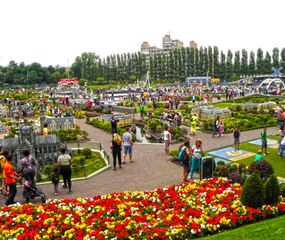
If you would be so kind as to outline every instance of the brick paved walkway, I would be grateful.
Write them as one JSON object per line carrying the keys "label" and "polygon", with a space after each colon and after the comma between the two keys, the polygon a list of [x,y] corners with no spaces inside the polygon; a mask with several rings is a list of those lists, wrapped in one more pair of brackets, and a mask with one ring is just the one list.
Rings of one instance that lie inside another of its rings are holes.
{"label": "brick paved walkway", "polygon": [[[135,162],[124,164],[122,169],[115,171],[111,168],[103,172],[98,175],[86,180],[76,181],[73,182],[73,194],[68,194],[61,188],[58,198],[92,197],[99,194],[103,194],[128,190],[153,190],[158,187],[162,187],[173,184],[179,184],[182,180],[182,167],[169,161],[169,156],[164,155],[164,146],[161,144],[142,144],[136,143],[134,146],[134,153],[133,153]],[[232,134],[227,134],[222,138],[212,138],[212,136],[206,133],[198,132],[196,136],[191,140],[191,144],[193,144],[195,139],[199,137],[203,140],[204,150],[209,151],[207,150],[215,149],[230,145],[233,141]],[[111,135],[86,124],[84,119],[81,120],[76,120],[76,122],[82,129],[87,131],[90,138],[96,142],[101,142],[106,150],[110,153],[110,147]],[[253,139],[259,138],[259,134],[260,130],[251,130],[253,131],[241,132],[241,141],[247,141]],[[53,193],[53,188],[52,183],[40,186],[46,194],[48,198],[54,198]],[[23,202],[21,186],[16,197],[16,201]],[[277,127],[268,128],[268,134],[276,134],[278,131]],[[0,200],[0,206],[4,204],[4,199],[1,195]],[[179,144],[171,146],[171,149],[177,149]]]}

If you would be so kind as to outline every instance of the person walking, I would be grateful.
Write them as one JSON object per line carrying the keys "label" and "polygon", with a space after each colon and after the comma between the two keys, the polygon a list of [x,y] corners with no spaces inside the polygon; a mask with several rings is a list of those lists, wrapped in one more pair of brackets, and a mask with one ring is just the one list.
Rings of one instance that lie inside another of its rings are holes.
{"label": "person walking", "polygon": [[117,119],[115,119],[114,115],[112,115],[111,120],[112,134],[117,133],[117,123],[120,121]]}
{"label": "person walking", "polygon": [[285,134],[285,130],[284,126],[281,126],[279,132],[278,147],[278,155],[281,156],[282,156],[281,147],[281,143],[284,138]]}
{"label": "person walking", "polygon": [[197,127],[198,118],[196,113],[194,113],[191,119],[191,135],[196,135]]}
{"label": "person walking", "polygon": [[54,195],[57,196],[58,194],[59,176],[60,178],[60,169],[58,165],[56,164],[52,170],[51,176],[51,180],[53,184],[54,188]]}
{"label": "person walking", "polygon": [[37,160],[31,155],[29,150],[24,150],[23,152],[24,158],[21,160],[20,165],[20,171],[22,174],[25,180],[28,181],[34,186],[36,185],[35,178],[36,174],[36,170]]}
{"label": "person walking", "polygon": [[122,144],[122,140],[119,134],[115,133],[113,136],[112,142],[111,143],[111,147],[113,158],[113,170],[116,170],[116,166],[117,160],[118,159],[119,168],[121,168],[121,156]]}
{"label": "person walking", "polygon": [[163,133],[163,138],[165,146],[165,154],[168,155],[169,155],[169,149],[171,142],[171,137],[170,128],[169,126],[165,126],[165,129]]}
{"label": "person walking", "polygon": [[58,160],[57,162],[60,168],[60,173],[62,176],[64,183],[63,187],[66,188],[67,188],[68,185],[68,193],[72,193],[71,188],[71,177],[72,173],[71,166],[72,161],[71,156],[67,153],[66,152],[66,148],[61,148],[61,153],[58,158]]}
{"label": "person walking", "polygon": [[224,122],[222,121],[220,121],[219,128],[219,138],[223,137],[224,135]]}
{"label": "person walking", "polygon": [[218,115],[216,119],[214,122],[213,137],[215,137],[218,133],[219,135],[219,128],[220,122],[220,118]]}
{"label": "person walking", "polygon": [[140,115],[141,119],[143,119],[145,114],[145,107],[144,102],[141,102],[140,109]]}
{"label": "person walking", "polygon": [[19,177],[16,173],[12,165],[12,155],[8,155],[6,159],[7,160],[3,166],[3,170],[5,178],[5,182],[8,187],[9,191],[7,199],[5,205],[7,206],[12,204],[16,204],[14,200],[17,192],[16,183],[19,179]]}
{"label": "person walking", "polygon": [[4,168],[4,164],[5,164],[7,160],[6,158],[8,154],[8,151],[3,149],[2,148],[1,146],[0,149],[0,177],[1,187],[1,191],[2,195],[6,196],[7,194],[7,187],[5,183],[5,176],[3,168]]}
{"label": "person walking", "polygon": [[183,166],[183,182],[186,182],[190,171],[190,158],[192,154],[192,150],[190,146],[190,141],[188,140],[186,141],[185,141],[183,145],[180,147],[178,157],[182,162]]}
{"label": "person walking", "polygon": [[260,133],[261,141],[261,149],[264,155],[267,154],[268,154],[267,149],[267,129],[268,128],[264,127],[262,132]]}
{"label": "person walking", "polygon": [[202,156],[204,153],[202,147],[202,141],[203,140],[197,139],[194,146],[192,148],[191,166],[190,175],[190,179],[193,179],[193,175],[195,170],[198,169],[198,171],[200,171],[200,167]]}
{"label": "person walking", "polygon": [[240,132],[239,127],[236,127],[234,131],[233,130],[234,144],[235,151],[238,151],[239,150],[240,140]]}
{"label": "person walking", "polygon": [[123,162],[121,163],[126,163],[126,157],[129,153],[129,156],[130,162],[134,162],[134,160],[132,158],[133,143],[132,139],[131,128],[127,128],[125,133],[124,133],[122,137],[123,141],[123,152],[124,150],[123,158]]}

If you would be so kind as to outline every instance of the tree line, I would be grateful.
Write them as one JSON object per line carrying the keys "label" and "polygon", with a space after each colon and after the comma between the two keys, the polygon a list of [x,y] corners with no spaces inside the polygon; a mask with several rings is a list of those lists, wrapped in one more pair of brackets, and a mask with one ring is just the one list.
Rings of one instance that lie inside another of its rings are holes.
{"label": "tree line", "polygon": [[264,51],[259,47],[256,52],[244,50],[232,52],[230,49],[226,52],[219,50],[217,46],[212,47],[208,47],[175,49],[167,53],[159,53],[149,56],[147,56],[139,52],[133,53],[115,54],[102,58],[91,52],[85,52],[76,58],[70,68],[58,66],[52,66],[44,67],[37,63],[33,63],[29,65],[22,63],[18,64],[13,60],[6,67],[0,66],[0,80],[2,83],[19,84],[31,84],[46,83],[50,84],[55,83],[61,78],[72,77],[76,77],[91,84],[94,83],[127,82],[133,82],[144,77],[148,70],[150,74],[151,81],[181,81],[190,76],[206,76],[220,78],[230,81],[239,79],[242,77],[272,73],[272,67],[277,68],[282,67],[285,71],[285,48],[281,49],[273,48],[272,52]]}

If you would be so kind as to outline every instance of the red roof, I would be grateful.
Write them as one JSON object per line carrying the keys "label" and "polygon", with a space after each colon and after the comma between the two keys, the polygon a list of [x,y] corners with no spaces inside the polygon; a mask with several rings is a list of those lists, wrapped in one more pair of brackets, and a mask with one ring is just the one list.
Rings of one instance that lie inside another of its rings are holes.
{"label": "red roof", "polygon": [[76,78],[66,78],[64,79],[60,79],[58,82],[59,85],[69,85],[78,84],[79,82],[80,81]]}

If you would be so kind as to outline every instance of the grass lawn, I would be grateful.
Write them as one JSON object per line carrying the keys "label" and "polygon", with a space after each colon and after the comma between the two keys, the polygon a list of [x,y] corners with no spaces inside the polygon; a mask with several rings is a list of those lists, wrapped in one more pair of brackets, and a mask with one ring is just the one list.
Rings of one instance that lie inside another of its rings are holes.
{"label": "grass lawn", "polygon": [[[279,156],[277,152],[277,149],[272,148],[268,148],[269,155],[264,156],[264,159],[271,163],[273,167],[275,175],[279,177],[285,178],[285,159]],[[251,144],[247,142],[245,142],[240,144],[240,149],[248,151],[253,153],[257,153],[257,151],[261,149],[261,147],[257,145]],[[246,166],[250,166],[253,162],[254,156],[251,157],[242,159],[242,160],[231,162],[234,163],[242,163],[246,165]],[[270,136],[267,138],[279,140],[279,136],[275,135],[277,136]],[[214,158],[217,156],[206,153],[208,154],[206,155],[213,156]]]}
{"label": "grass lawn", "polygon": [[265,240],[283,240],[285,237],[285,216],[280,216],[282,217],[278,217],[253,224],[242,226],[236,229],[226,231],[222,233],[216,234],[209,237],[201,238],[199,239],[210,240]]}
{"label": "grass lawn", "polygon": [[[276,176],[285,178],[285,159],[280,157],[277,153],[277,149],[269,148],[268,149],[269,154],[265,156],[264,155],[264,159],[271,163],[274,169],[274,172]],[[260,146],[248,143],[241,143],[240,147],[243,151],[244,150],[255,153],[260,149]],[[240,163],[242,163],[248,166],[252,163],[253,163],[253,158],[255,157],[250,157],[235,162]],[[270,136],[269,138],[275,138]]]}
{"label": "grass lawn", "polygon": [[218,103],[211,104],[214,106],[218,108],[225,108],[235,105],[242,105],[238,103],[224,102],[220,102]]}
{"label": "grass lawn", "polygon": [[[85,177],[89,175],[106,166],[106,164],[102,157],[101,157],[100,153],[96,152],[92,152],[92,156],[89,158],[85,160],[85,167],[81,164],[79,160],[74,159],[74,160],[71,166],[72,166],[72,179],[76,178],[80,178]],[[40,181],[36,181],[39,182],[46,182],[51,181],[50,177],[47,175],[41,172],[42,178]],[[51,169],[54,167],[50,166]]]}

